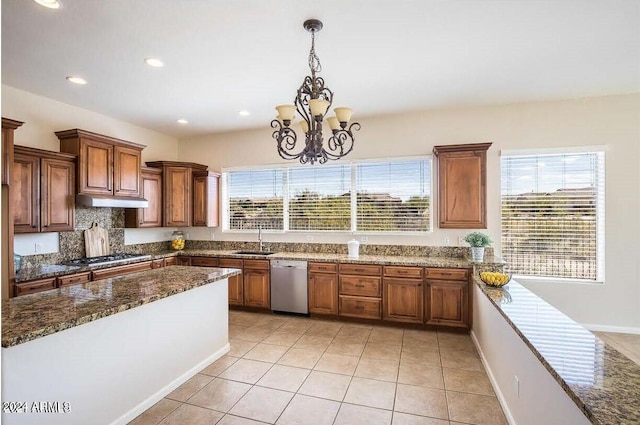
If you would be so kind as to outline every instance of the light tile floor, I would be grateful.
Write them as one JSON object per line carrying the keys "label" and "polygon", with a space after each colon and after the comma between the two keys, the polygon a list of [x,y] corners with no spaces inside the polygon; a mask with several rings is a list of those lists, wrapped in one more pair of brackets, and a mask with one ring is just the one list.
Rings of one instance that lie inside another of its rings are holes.
{"label": "light tile floor", "polygon": [[373,326],[295,317],[231,311],[229,315],[229,331],[231,350],[227,355],[210,365],[130,423],[134,425],[256,425],[265,423],[283,425],[459,425],[506,425],[505,418],[470,337],[463,334]]}
{"label": "light tile floor", "polygon": [[640,365],[640,335],[636,334],[615,333],[607,332],[592,332],[605,342],[612,346],[617,350],[639,365]]}

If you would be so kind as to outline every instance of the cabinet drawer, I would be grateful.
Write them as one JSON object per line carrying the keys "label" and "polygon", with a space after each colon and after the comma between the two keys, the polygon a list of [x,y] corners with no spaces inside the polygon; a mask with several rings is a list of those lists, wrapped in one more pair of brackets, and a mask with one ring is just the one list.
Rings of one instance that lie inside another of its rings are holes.
{"label": "cabinet drawer", "polygon": [[86,272],[84,273],[80,273],[72,275],[58,277],[58,283],[60,287],[71,285],[78,284],[86,283],[91,281],[91,272]]}
{"label": "cabinet drawer", "polygon": [[361,276],[351,276],[339,275],[339,291],[341,295],[353,295],[360,296],[381,297],[381,278],[377,277]]}
{"label": "cabinet drawer", "polygon": [[97,270],[92,272],[92,276],[93,280],[104,279],[116,276],[119,276],[127,274],[151,269],[151,261],[147,261],[145,262],[132,264],[115,267],[107,268],[109,269]]}
{"label": "cabinet drawer", "polygon": [[43,279],[26,282],[16,283],[15,286],[15,295],[17,296],[30,294],[44,291],[52,289],[55,289],[56,278],[50,278],[46,279]]}
{"label": "cabinet drawer", "polygon": [[384,275],[390,277],[395,277],[418,278],[422,278],[423,273],[423,269],[420,267],[393,266],[384,266]]}
{"label": "cabinet drawer", "polygon": [[244,268],[246,269],[263,270],[269,270],[270,268],[270,264],[269,260],[244,260]]}
{"label": "cabinet drawer", "polygon": [[157,260],[152,260],[152,268],[154,269],[161,268],[165,266],[165,260],[163,259],[155,259]]}
{"label": "cabinet drawer", "polygon": [[176,260],[176,264],[182,266],[190,266],[191,264],[191,257],[182,256],[178,256]]}
{"label": "cabinet drawer", "polygon": [[323,263],[312,262],[308,263],[308,270],[309,272],[332,273],[336,273],[338,270],[338,265],[335,263]]}
{"label": "cabinet drawer", "polygon": [[177,257],[173,256],[175,257],[168,257],[164,259],[164,265],[166,266],[170,266],[177,265]]}
{"label": "cabinet drawer", "polygon": [[456,280],[468,280],[469,270],[465,269],[458,269],[436,268],[425,268],[425,277],[428,279]]}
{"label": "cabinet drawer", "polygon": [[339,314],[342,316],[356,317],[376,319],[381,319],[381,299],[347,296],[339,296]]}
{"label": "cabinet drawer", "polygon": [[220,258],[219,261],[219,267],[229,268],[233,268],[242,269],[243,267],[243,260],[241,259],[225,258]]}
{"label": "cabinet drawer", "polygon": [[339,269],[340,273],[343,274],[369,275],[380,276],[382,270],[382,266],[374,265],[352,264],[340,264]]}
{"label": "cabinet drawer", "polygon": [[219,262],[218,258],[204,257],[191,257],[191,266],[213,267],[218,267]]}

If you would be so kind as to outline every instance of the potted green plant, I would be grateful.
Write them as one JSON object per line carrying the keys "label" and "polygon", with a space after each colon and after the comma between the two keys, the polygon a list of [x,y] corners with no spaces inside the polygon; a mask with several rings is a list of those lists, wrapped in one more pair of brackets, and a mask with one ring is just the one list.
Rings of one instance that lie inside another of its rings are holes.
{"label": "potted green plant", "polygon": [[489,236],[481,232],[473,232],[466,235],[464,239],[471,247],[472,261],[477,262],[482,262],[484,258],[484,253],[485,247],[489,246],[492,242]]}

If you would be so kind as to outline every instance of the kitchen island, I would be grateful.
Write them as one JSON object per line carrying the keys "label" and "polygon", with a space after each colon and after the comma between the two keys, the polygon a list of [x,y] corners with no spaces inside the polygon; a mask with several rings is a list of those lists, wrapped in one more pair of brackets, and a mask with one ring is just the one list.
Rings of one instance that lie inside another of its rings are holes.
{"label": "kitchen island", "polygon": [[2,352],[3,422],[7,424],[125,424],[207,365],[229,351],[228,337],[227,278],[241,272],[235,269],[170,266],[163,268],[71,286],[2,301]]}

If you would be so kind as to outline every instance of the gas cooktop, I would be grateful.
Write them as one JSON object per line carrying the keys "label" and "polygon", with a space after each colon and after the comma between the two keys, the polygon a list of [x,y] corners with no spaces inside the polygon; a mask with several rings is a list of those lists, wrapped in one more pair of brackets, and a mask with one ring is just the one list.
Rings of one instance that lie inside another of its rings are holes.
{"label": "gas cooktop", "polygon": [[135,254],[130,254],[120,253],[118,254],[113,254],[105,256],[94,257],[86,258],[81,258],[68,261],[62,264],[76,266],[87,266],[91,267],[100,266],[108,264],[112,264],[119,263],[127,261],[134,259],[144,260],[145,259],[149,259],[152,257],[149,255]]}

